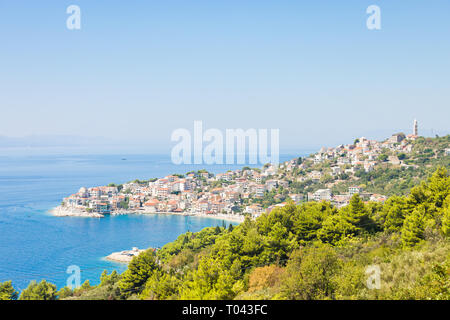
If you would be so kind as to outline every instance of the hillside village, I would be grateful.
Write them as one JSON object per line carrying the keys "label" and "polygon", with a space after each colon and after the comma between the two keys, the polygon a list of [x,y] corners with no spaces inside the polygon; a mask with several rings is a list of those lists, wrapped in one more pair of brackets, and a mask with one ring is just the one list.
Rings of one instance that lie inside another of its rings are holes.
{"label": "hillside village", "polygon": [[107,214],[145,213],[165,213],[191,215],[233,217],[242,219],[246,216],[257,217],[264,212],[269,212],[275,207],[283,206],[289,201],[296,203],[308,201],[329,201],[337,207],[346,206],[353,194],[358,193],[364,201],[383,202],[391,195],[373,192],[370,185],[360,182],[371,180],[376,181],[378,172],[408,174],[411,178],[408,184],[413,184],[425,167],[431,167],[434,159],[449,164],[450,146],[450,136],[439,138],[424,138],[414,134],[406,135],[400,132],[381,142],[360,137],[352,143],[331,148],[323,148],[318,152],[305,158],[298,158],[282,163],[278,166],[267,164],[260,169],[245,167],[241,170],[230,171],[214,175],[204,170],[188,173],[184,175],[170,175],[162,178],[145,181],[138,180],[120,185],[111,185],[88,188],[82,187],[78,192],[64,199],[59,209],[68,212],[76,212],[94,216],[103,216]]}

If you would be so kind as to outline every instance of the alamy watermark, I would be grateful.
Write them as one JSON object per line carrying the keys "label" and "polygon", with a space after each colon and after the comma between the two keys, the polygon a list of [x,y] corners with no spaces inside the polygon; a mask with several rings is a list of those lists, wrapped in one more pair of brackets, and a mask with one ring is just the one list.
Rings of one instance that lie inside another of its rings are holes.
{"label": "alamy watermark", "polygon": [[[172,148],[171,155],[171,159],[174,164],[257,164],[262,164],[271,163],[275,165],[279,164],[279,129],[270,129],[270,137],[268,129],[226,129],[224,135],[221,130],[212,128],[203,131],[203,121],[194,121],[194,127],[193,134],[187,129],[180,128],[173,131],[171,137],[171,142],[179,142]],[[270,156],[268,153],[268,141],[270,139]],[[248,163],[246,160],[248,155]]]}
{"label": "alamy watermark", "polygon": [[366,21],[366,25],[369,30],[381,30],[381,10],[379,6],[375,5],[371,5],[366,9],[366,13],[370,15],[367,19]]}
{"label": "alamy watermark", "polygon": [[66,285],[66,286],[72,289],[72,290],[80,287],[81,285],[81,270],[79,266],[75,265],[72,265],[67,268],[66,273],[71,275],[67,278]]}
{"label": "alamy watermark", "polygon": [[[77,5],[71,5],[66,8],[66,13],[70,15],[66,21],[66,25],[67,29],[72,30],[81,30],[81,8]],[[366,14],[370,15],[366,21],[366,25],[369,30],[381,30],[381,8],[377,5],[369,5],[366,10]]]}
{"label": "alamy watermark", "polygon": [[81,28],[81,10],[79,6],[75,5],[71,5],[66,9],[66,13],[70,15],[67,19],[66,21],[66,25],[67,29],[72,30],[80,30]]}
{"label": "alamy watermark", "polygon": [[366,281],[367,288],[371,290],[376,289],[381,289],[381,270],[379,266],[377,265],[371,265],[366,268],[365,273],[368,277]]}

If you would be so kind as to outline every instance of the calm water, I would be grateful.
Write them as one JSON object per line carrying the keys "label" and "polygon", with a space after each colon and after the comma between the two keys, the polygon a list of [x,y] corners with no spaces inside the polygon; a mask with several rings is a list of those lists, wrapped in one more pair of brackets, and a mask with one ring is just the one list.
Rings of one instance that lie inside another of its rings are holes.
{"label": "calm water", "polygon": [[[66,283],[68,265],[78,265],[81,269],[82,281],[89,279],[92,284],[97,284],[102,271],[106,269],[110,272],[114,269],[121,272],[125,269],[124,265],[103,260],[112,252],[130,249],[134,246],[141,248],[158,247],[176,239],[178,235],[189,230],[196,231],[208,226],[222,225],[222,221],[213,219],[158,215],[134,215],[111,217],[100,219],[73,217],[54,217],[48,214],[48,210],[59,204],[64,197],[78,191],[81,186],[89,187],[111,183],[121,183],[136,179],[145,179],[164,176],[171,173],[183,173],[204,168],[215,173],[243,167],[242,165],[228,166],[177,166],[172,164],[167,156],[148,155],[144,156],[122,156],[62,156],[0,157],[0,281],[12,280],[15,287],[19,289],[25,288],[31,280],[47,279],[62,288]],[[280,160],[286,160],[295,157],[290,155],[283,155]]]}

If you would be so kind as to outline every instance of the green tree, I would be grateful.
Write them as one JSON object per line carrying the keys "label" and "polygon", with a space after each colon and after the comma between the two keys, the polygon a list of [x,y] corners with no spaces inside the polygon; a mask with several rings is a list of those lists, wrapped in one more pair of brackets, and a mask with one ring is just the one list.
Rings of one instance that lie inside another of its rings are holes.
{"label": "green tree", "polygon": [[293,218],[294,223],[293,230],[296,236],[298,241],[303,244],[307,242],[311,241],[317,238],[317,234],[319,229],[323,226],[324,221],[331,215],[337,213],[328,202],[311,202],[309,203],[303,204],[297,207],[297,214]]}
{"label": "green tree", "polygon": [[80,289],[84,290],[92,288],[91,287],[90,282],[91,281],[87,280],[81,285]]}
{"label": "green tree", "polygon": [[419,185],[412,188],[409,196],[407,200],[409,206],[413,207],[417,207],[420,205],[426,205],[428,213],[431,215],[433,215],[441,213],[444,206],[445,200],[450,193],[450,179],[445,168],[439,167],[428,180],[427,182],[423,182]]}
{"label": "green tree", "polygon": [[154,270],[158,269],[154,252],[150,249],[141,253],[136,257],[134,257],[128,266],[128,269],[122,274],[122,278],[119,282],[119,286],[120,292],[124,297],[129,297],[134,293],[138,293],[142,291],[147,280],[152,274]]}
{"label": "green tree", "polygon": [[283,226],[281,222],[276,222],[273,226],[272,230],[269,233],[267,239],[268,245],[266,250],[268,251],[269,255],[271,261],[275,261],[286,260],[288,252],[292,250],[291,245],[294,240],[293,235],[285,226]]}
{"label": "green tree", "polygon": [[324,222],[322,228],[318,230],[317,235],[318,239],[325,243],[336,245],[342,240],[352,236],[352,235],[356,234],[356,229],[354,225],[350,223],[339,214],[335,214],[328,217]]}
{"label": "green tree", "polygon": [[408,207],[407,207],[405,198],[403,197],[394,196],[388,199],[385,203],[381,211],[381,213],[383,220],[383,224],[385,229],[391,231],[400,231],[404,221],[405,216],[408,212]]}
{"label": "green tree", "polygon": [[364,230],[370,231],[375,228],[375,223],[369,216],[369,212],[360,198],[358,194],[354,194],[351,199],[349,205],[343,208],[336,214],[328,216],[322,227],[317,233],[318,238],[323,242],[336,245],[340,240],[358,235]]}
{"label": "green tree", "polygon": [[306,248],[295,251],[292,256],[287,265],[286,270],[283,276],[282,287],[282,295],[288,299],[299,300],[329,299],[333,298],[336,286],[334,278],[340,269],[341,265],[338,256],[330,246],[324,246],[318,247]]}
{"label": "green tree", "polygon": [[35,281],[31,281],[27,288],[23,290],[20,296],[20,300],[57,300],[57,291],[55,285],[44,280],[42,281],[38,283]]}
{"label": "green tree", "polygon": [[100,280],[100,286],[105,286],[114,285],[120,278],[121,277],[117,274],[116,270],[113,270],[111,274],[109,276],[106,270],[104,270],[101,275]]}
{"label": "green tree", "polygon": [[7,282],[0,283],[0,300],[17,300],[18,297],[18,293],[14,288],[11,281],[5,281]]}
{"label": "green tree", "polygon": [[[444,210],[444,211],[442,219],[442,225],[441,229],[444,236],[449,237],[450,237],[450,207],[449,207]],[[450,197],[449,198],[450,200]]]}
{"label": "green tree", "polygon": [[231,299],[234,297],[233,286],[235,282],[230,271],[222,265],[220,260],[214,260],[210,257],[202,258],[196,271],[190,276],[192,280],[186,282],[181,291],[181,299],[185,300],[186,299]]}
{"label": "green tree", "polygon": [[66,286],[62,288],[57,292],[57,295],[58,299],[64,299],[73,296],[74,293],[73,290],[69,287]]}
{"label": "green tree", "polygon": [[140,296],[141,299],[150,300],[164,300],[173,299],[177,298],[181,282],[177,277],[162,271],[155,271],[150,277],[145,284],[145,288]]}
{"label": "green tree", "polygon": [[370,225],[372,221],[369,219],[368,212],[366,208],[359,195],[360,194],[354,194],[351,199],[349,204],[346,208],[349,210],[343,210],[345,218],[352,224],[356,227],[360,229],[369,229],[373,226]]}
{"label": "green tree", "polygon": [[398,155],[398,159],[401,160],[402,160],[406,159],[407,155],[404,153],[399,153]]}
{"label": "green tree", "polygon": [[424,214],[424,209],[423,207],[420,209],[415,209],[411,214],[407,215],[406,220],[405,218],[404,224],[401,230],[402,243],[404,247],[411,247],[417,244],[423,240],[424,228],[424,220],[423,222]]}

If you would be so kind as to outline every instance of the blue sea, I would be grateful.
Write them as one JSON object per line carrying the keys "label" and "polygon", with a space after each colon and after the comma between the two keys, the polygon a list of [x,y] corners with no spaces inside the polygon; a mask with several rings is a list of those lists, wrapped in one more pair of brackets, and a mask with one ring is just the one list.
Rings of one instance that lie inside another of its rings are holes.
{"label": "blue sea", "polygon": [[[101,218],[103,219],[75,217],[53,217],[47,212],[61,203],[62,198],[78,191],[81,186],[89,187],[113,183],[122,183],[137,179],[146,179],[163,176],[174,173],[183,173],[204,168],[211,172],[217,173],[242,167],[242,165],[173,165],[168,156],[162,155],[50,155],[37,155],[33,156],[0,156],[0,282],[11,280],[16,289],[22,290],[33,280],[45,279],[57,285],[58,288],[65,286],[68,277],[67,268],[73,264],[81,268],[81,283],[88,279],[92,285],[98,284],[102,270],[124,272],[126,265],[108,261],[103,258],[113,252],[135,248],[160,247],[174,240],[181,234],[187,231],[198,231],[205,227],[222,225],[222,220],[166,215],[129,215]],[[296,155],[281,155],[280,161],[291,159]]]}

